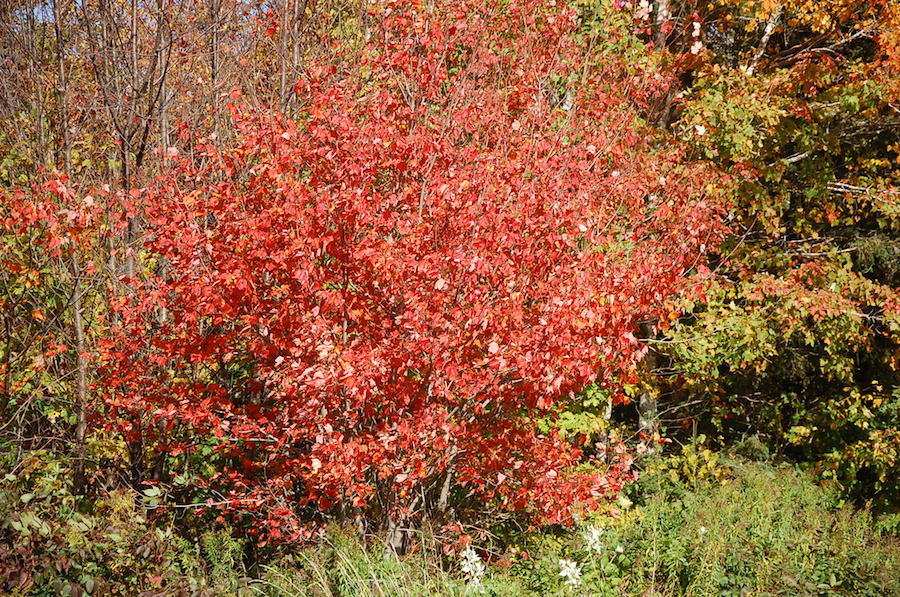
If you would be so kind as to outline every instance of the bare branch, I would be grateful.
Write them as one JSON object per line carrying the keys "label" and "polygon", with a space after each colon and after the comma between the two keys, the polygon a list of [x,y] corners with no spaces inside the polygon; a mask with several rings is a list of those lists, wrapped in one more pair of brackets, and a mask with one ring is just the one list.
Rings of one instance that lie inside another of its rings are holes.
{"label": "bare branch", "polygon": [[779,4],[769,17],[768,21],[765,28],[764,33],[757,50],[753,58],[746,68],[746,72],[748,76],[752,75],[765,53],[766,48],[771,37],[777,25],[783,11],[783,7]]}

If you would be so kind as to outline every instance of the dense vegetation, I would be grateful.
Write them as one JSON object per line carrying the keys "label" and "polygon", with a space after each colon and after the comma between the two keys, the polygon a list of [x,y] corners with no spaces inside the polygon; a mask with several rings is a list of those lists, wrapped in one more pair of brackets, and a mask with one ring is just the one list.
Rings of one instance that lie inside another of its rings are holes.
{"label": "dense vegetation", "polygon": [[[870,511],[843,504],[836,486],[822,489],[808,473],[731,456],[711,459],[690,446],[679,456],[657,461],[617,504],[618,515],[596,514],[579,520],[576,525],[536,534],[507,533],[472,527],[456,554],[445,551],[434,539],[448,539],[428,527],[418,537],[423,548],[396,560],[382,538],[370,537],[365,543],[357,532],[334,524],[310,547],[290,553],[283,549],[253,566],[246,559],[247,542],[226,526],[198,530],[195,540],[185,540],[170,512],[153,514],[135,505],[132,492],[117,489],[91,502],[91,512],[77,510],[60,466],[51,462],[29,463],[31,468],[3,492],[0,513],[8,523],[5,562],[16,561],[19,567],[7,569],[14,594],[181,595],[355,596],[408,595],[670,595],[714,596],[727,595],[882,596],[900,594],[900,546],[896,535],[898,516],[874,519]],[[690,466],[699,457],[701,467]]]}
{"label": "dense vegetation", "polygon": [[249,2],[241,0],[32,0],[0,5],[0,315],[0,579],[0,590],[20,594],[493,594],[883,595],[900,593],[896,509],[900,504],[900,250],[897,178],[900,173],[900,5],[895,1],[494,1]]}

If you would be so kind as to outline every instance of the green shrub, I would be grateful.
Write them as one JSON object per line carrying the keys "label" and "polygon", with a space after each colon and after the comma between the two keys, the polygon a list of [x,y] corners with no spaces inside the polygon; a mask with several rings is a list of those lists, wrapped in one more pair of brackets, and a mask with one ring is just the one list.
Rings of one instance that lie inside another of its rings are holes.
{"label": "green shrub", "polygon": [[151,521],[144,510],[136,506],[134,492],[121,490],[92,501],[82,500],[71,495],[68,485],[70,471],[58,457],[50,452],[34,451],[0,465],[0,593],[37,596],[130,595],[177,595],[194,596],[209,595],[205,573],[206,566],[196,547],[175,533],[171,520],[162,515]]}
{"label": "green shrub", "polygon": [[[657,462],[630,491],[636,505],[612,517],[585,522],[559,551],[544,551],[528,563],[519,564],[517,573],[535,593],[585,595],[680,595],[694,597],[832,596],[845,595],[880,597],[900,595],[900,546],[890,520],[876,523],[867,509],[854,511],[842,503],[836,491],[818,486],[811,476],[792,468],[718,458],[686,450],[682,456]],[[565,585],[560,560],[569,560],[580,568],[580,583]],[[688,471],[705,470],[703,477],[688,475]]]}
{"label": "green shrub", "polygon": [[812,477],[793,468],[734,462],[723,467],[725,474],[692,492],[668,475],[650,475],[643,488],[658,482],[656,491],[646,495],[646,503],[622,525],[625,537],[644,545],[636,554],[632,574],[633,583],[643,583],[647,589],[660,580],[675,594],[698,596],[833,595],[882,596],[900,594],[900,549],[896,537],[879,532],[867,508],[853,512],[848,506],[839,507],[838,494],[814,484]]}

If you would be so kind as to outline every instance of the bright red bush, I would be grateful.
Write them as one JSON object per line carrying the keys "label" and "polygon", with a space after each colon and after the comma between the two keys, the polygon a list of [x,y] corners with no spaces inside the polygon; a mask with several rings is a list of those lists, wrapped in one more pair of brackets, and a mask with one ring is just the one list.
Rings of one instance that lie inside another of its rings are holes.
{"label": "bright red bush", "polygon": [[708,174],[686,165],[679,149],[655,149],[654,134],[638,119],[635,86],[645,79],[625,69],[612,52],[597,50],[600,35],[623,35],[614,29],[589,33],[576,10],[560,2],[477,3],[440,0],[428,6],[411,1],[370,5],[363,49],[316,64],[295,88],[304,108],[293,120],[273,111],[232,107],[240,136],[228,151],[200,147],[201,158],[183,161],[143,197],[148,225],[145,245],[156,273],[121,305],[121,326],[110,347],[105,379],[113,388],[108,404],[154,422],[130,430],[156,442],[158,452],[176,457],[211,439],[228,464],[215,481],[269,516],[268,536],[300,537],[299,515],[333,511],[381,522],[439,508],[445,480],[509,509],[528,510],[543,522],[567,522],[576,503],[596,508],[628,479],[630,459],[623,451],[602,466],[574,468],[583,458],[579,448],[537,428],[584,385],[595,381],[612,388],[630,379],[644,349],[634,337],[638,320],[660,313],[664,299],[686,288],[701,254],[723,234],[716,207],[703,197]]}

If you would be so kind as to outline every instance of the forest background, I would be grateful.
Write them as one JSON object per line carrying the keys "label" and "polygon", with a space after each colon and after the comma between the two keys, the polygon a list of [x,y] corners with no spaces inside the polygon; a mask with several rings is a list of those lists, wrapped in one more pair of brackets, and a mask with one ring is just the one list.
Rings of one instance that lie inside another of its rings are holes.
{"label": "forest background", "polygon": [[[692,524],[723,487],[743,486],[759,500],[798,483],[842,517],[855,505],[860,533],[831,551],[862,554],[889,546],[900,495],[900,294],[897,179],[900,166],[900,7],[896,1],[696,1],[251,2],[235,0],[2,2],[0,102],[0,536],[0,590],[30,594],[185,594],[274,590],[305,595],[285,580],[295,573],[328,595],[339,563],[335,543],[349,527],[395,554],[412,554],[443,570],[465,553],[463,592],[484,576],[481,559],[496,561],[532,590],[641,594],[667,579],[672,593],[696,592],[707,577],[744,595],[748,565],[723,552],[710,560],[727,572],[703,575],[684,563],[700,553],[648,557],[596,550],[595,575],[567,585],[534,554],[592,553],[591,530],[603,524],[608,537],[646,534],[654,512]],[[841,562],[771,573],[774,594],[846,594]],[[803,468],[809,477],[751,472],[747,459]],[[359,552],[356,564],[378,568],[381,560]],[[836,521],[810,533],[838,536]],[[889,590],[872,571],[875,595]],[[566,545],[571,527],[588,533]]]}

